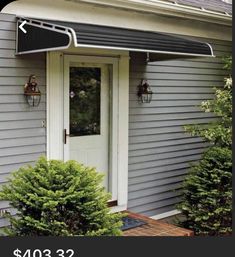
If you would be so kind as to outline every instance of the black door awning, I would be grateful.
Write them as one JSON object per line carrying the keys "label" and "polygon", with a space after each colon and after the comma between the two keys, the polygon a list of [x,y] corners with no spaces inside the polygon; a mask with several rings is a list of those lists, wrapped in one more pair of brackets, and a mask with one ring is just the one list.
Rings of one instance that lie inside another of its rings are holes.
{"label": "black door awning", "polygon": [[17,54],[23,54],[36,52],[49,51],[61,49],[66,49],[74,42],[75,47],[86,47],[123,50],[144,52],[153,53],[159,53],[179,55],[200,56],[214,56],[212,48],[208,43],[196,41],[173,34],[136,30],[97,25],[56,21],[37,20],[25,18],[18,18],[17,27]]}

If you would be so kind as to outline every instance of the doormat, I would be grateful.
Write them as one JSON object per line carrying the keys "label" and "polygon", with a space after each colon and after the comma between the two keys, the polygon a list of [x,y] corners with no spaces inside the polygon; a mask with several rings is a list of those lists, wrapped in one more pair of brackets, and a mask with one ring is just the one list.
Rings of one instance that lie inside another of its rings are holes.
{"label": "doormat", "polygon": [[122,218],[123,226],[122,224],[121,230],[123,231],[133,228],[141,226],[146,224],[148,223],[142,220],[138,219],[137,219],[130,217],[127,216],[127,217]]}

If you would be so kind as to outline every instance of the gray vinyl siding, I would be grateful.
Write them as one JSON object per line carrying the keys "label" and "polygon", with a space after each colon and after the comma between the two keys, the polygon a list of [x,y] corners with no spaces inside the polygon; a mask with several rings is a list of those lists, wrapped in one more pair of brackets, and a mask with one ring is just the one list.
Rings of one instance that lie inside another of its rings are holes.
{"label": "gray vinyl siding", "polygon": [[[46,98],[45,94],[46,90],[46,59],[45,54],[37,54],[21,56],[15,56],[16,34],[16,30],[15,16],[12,15],[0,14],[0,187],[7,182],[11,172],[26,164],[33,164],[38,157],[46,154],[46,129],[42,127],[42,121],[46,121]],[[30,74],[36,74],[40,89],[42,93],[42,100],[38,107],[30,108],[26,102],[23,93],[23,88]],[[7,202],[0,201],[0,209],[9,209],[14,216],[15,210],[10,209]],[[0,217],[0,227],[7,225],[7,221]]]}
{"label": "gray vinyl siding", "polygon": [[[217,40],[209,40],[213,47],[216,58],[178,58],[174,59],[169,56],[163,56],[159,55],[159,61],[151,62],[147,66],[145,61],[146,55],[142,53],[131,53],[130,75],[129,112],[129,154],[128,209],[131,211],[151,216],[174,210],[176,205],[180,200],[182,181],[188,172],[191,163],[200,160],[201,155],[208,145],[208,143],[203,142],[201,138],[194,137],[184,132],[183,126],[189,124],[206,124],[214,119],[212,114],[203,112],[197,106],[204,100],[213,98],[213,87],[218,87],[223,86],[223,79],[227,72],[222,69],[223,65],[219,57],[223,56],[231,52],[231,43]],[[142,78],[147,78],[154,92],[151,104],[142,104],[138,102],[136,94],[137,88]],[[199,39],[203,41],[208,41],[208,39]]]}

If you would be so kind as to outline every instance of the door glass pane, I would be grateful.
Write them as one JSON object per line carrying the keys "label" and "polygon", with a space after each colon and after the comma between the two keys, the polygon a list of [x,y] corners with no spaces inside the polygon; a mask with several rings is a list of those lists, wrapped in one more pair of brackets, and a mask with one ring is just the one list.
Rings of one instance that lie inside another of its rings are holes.
{"label": "door glass pane", "polygon": [[100,104],[101,82],[101,68],[85,67],[70,67],[70,90],[69,94],[70,100],[70,136],[78,136],[95,135],[100,134]]}

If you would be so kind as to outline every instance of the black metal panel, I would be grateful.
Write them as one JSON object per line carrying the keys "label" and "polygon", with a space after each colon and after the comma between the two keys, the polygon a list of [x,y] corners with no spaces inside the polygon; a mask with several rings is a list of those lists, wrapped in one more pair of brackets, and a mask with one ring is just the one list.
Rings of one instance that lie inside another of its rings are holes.
{"label": "black metal panel", "polygon": [[77,37],[77,45],[86,45],[107,47],[114,48],[122,48],[132,50],[145,50],[151,52],[166,52],[187,54],[204,55],[212,55],[211,49],[209,45],[205,43],[187,39],[183,37],[177,35],[164,33],[144,31],[112,27],[78,23],[73,23],[55,22],[61,25],[72,28],[75,32]]}
{"label": "black metal panel", "polygon": [[[214,56],[211,47],[206,43],[197,41],[182,37],[178,35],[156,32],[145,31],[130,29],[104,26],[88,24],[46,20],[40,21],[29,19],[29,23],[24,26],[27,31],[25,35],[18,27],[18,52],[26,52],[43,50],[53,50],[53,48],[63,47],[65,48],[69,46],[70,38],[69,36],[74,36],[75,46],[87,46],[100,48],[121,49],[132,51],[140,51],[152,53],[161,53],[181,55],[193,55]],[[33,26],[37,22],[41,24],[41,27]],[[66,30],[68,34],[64,34]]]}
{"label": "black metal panel", "polygon": [[29,23],[26,23],[23,28],[28,32],[24,33],[19,27],[22,23],[23,22],[18,22],[17,30],[18,34],[17,45],[17,54],[30,52],[45,51],[51,49],[56,49],[64,47],[65,48],[69,46],[70,42],[70,36],[68,33],[57,31],[43,27],[36,26]]}

